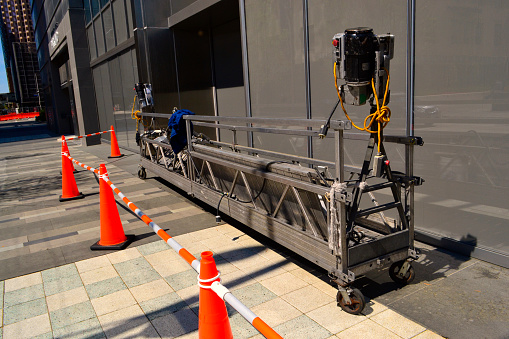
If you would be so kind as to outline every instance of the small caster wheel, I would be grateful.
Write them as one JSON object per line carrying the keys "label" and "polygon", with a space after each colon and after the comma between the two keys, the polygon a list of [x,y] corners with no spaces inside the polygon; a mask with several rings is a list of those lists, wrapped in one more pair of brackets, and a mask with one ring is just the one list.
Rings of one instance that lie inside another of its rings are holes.
{"label": "small caster wheel", "polygon": [[400,276],[398,273],[402,267],[405,261],[403,260],[404,261],[399,261],[392,264],[389,270],[389,274],[392,280],[398,283],[403,284],[408,284],[413,281],[415,277],[415,273],[414,268],[410,265],[405,275],[406,276]]}
{"label": "small caster wheel", "polygon": [[353,288],[349,296],[351,301],[351,305],[347,305],[344,299],[342,294],[338,290],[337,297],[337,301],[339,306],[347,313],[356,315],[360,314],[363,310],[365,306],[365,299],[362,293],[357,288]]}
{"label": "small caster wheel", "polygon": [[138,173],[138,177],[143,180],[147,179],[146,178],[146,170],[144,168],[140,168],[142,169],[139,169]]}

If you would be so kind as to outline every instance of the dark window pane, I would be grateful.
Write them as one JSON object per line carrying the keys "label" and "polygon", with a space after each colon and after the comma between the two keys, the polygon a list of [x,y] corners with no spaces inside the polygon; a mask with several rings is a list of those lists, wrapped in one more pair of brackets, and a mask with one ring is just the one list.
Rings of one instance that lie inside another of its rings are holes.
{"label": "dark window pane", "polygon": [[131,118],[130,115],[132,111],[134,94],[133,88],[134,83],[136,83],[137,73],[135,76],[136,67],[133,63],[132,56],[134,49],[126,52],[119,56],[121,74],[122,84],[122,89],[124,100],[124,106],[126,112],[125,117],[127,129],[127,134],[128,146],[136,147],[133,136],[135,135],[136,125],[136,121]]}
{"label": "dark window pane", "polygon": [[118,141],[120,145],[127,146],[126,120],[127,114],[125,110],[123,94],[122,88],[123,84],[120,72],[120,58],[118,57],[108,62],[108,66],[110,75],[111,92],[112,100],[112,114],[114,119],[116,136]]}
{"label": "dark window pane", "polygon": [[92,25],[87,28],[88,44],[89,44],[90,56],[91,60],[95,59],[97,57],[97,53],[95,40],[94,35],[93,27]]}
{"label": "dark window pane", "polygon": [[91,12],[90,4],[89,0],[84,0],[85,18],[85,19],[87,25],[91,20],[92,15]]}
{"label": "dark window pane", "polygon": [[111,7],[107,7],[103,12],[102,18],[103,16],[104,29],[106,41],[107,50],[111,50],[115,45],[115,40],[113,24],[112,16],[111,11]]}
{"label": "dark window pane", "polygon": [[99,0],[90,0],[91,4],[92,13],[92,17],[99,13],[99,8],[100,8],[99,4]]}
{"label": "dark window pane", "polygon": [[102,55],[105,51],[104,41],[103,30],[102,24],[101,17],[99,17],[94,20],[94,26],[96,34],[97,50],[97,54],[98,56]]}
{"label": "dark window pane", "polygon": [[129,37],[133,36],[133,25],[132,10],[130,0],[128,0],[126,4],[127,13],[128,25],[128,35]]}
{"label": "dark window pane", "polygon": [[100,130],[109,129],[109,126],[107,126],[106,115],[104,103],[104,97],[101,72],[101,67],[97,67],[93,69],[94,86],[96,97],[97,107],[99,119],[100,126]]}
{"label": "dark window pane", "polygon": [[114,18],[117,43],[118,44],[126,40],[127,40],[128,36],[126,18],[124,3],[124,0],[116,0],[112,2]]}
{"label": "dark window pane", "polygon": [[108,4],[108,0],[103,0],[99,1],[101,2],[101,8],[107,5]]}

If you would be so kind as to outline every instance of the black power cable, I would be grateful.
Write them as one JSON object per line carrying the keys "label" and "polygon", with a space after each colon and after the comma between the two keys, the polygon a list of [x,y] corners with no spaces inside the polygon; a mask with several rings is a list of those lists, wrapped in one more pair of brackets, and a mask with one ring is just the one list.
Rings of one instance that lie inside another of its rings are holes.
{"label": "black power cable", "polygon": [[340,102],[340,99],[338,99],[328,118],[326,123],[325,124],[321,126],[319,133],[319,138],[322,139],[326,137],[329,127],[331,118]]}

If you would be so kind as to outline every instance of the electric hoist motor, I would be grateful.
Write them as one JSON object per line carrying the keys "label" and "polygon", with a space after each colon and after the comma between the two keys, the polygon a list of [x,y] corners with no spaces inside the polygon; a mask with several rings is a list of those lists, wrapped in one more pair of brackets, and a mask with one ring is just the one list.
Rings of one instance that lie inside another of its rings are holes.
{"label": "electric hoist motor", "polygon": [[151,84],[145,83],[136,83],[135,86],[136,95],[138,99],[140,109],[141,108],[142,109],[146,107],[151,107],[154,105],[153,101]]}
{"label": "electric hoist motor", "polygon": [[[372,28],[364,27],[356,28],[346,29],[344,33],[339,33],[334,36],[332,41],[333,45],[333,54],[338,73],[338,78],[344,80],[345,84],[341,86],[341,95],[344,103],[357,106],[364,105],[373,94],[371,81],[373,80],[378,95],[382,95],[385,90],[390,63],[394,53],[394,36],[390,34],[375,35]],[[387,97],[386,104],[389,101]]]}

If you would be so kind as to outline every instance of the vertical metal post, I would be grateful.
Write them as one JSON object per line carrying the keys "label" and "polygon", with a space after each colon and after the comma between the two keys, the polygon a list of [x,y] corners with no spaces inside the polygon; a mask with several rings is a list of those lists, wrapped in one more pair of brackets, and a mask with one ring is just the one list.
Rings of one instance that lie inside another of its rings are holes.
{"label": "vertical metal post", "polygon": [[[303,13],[304,41],[304,56],[305,60],[304,63],[305,67],[306,97],[306,107],[307,119],[312,119],[311,98],[310,68],[309,47],[309,36],[308,13],[308,0],[303,0]],[[307,140],[308,145],[307,154],[309,158],[313,158],[313,148],[312,137],[308,135]]]}
{"label": "vertical metal post", "polygon": [[[346,232],[347,226],[345,205],[344,201],[339,203],[340,208],[338,212],[340,225],[339,226],[340,234],[341,266],[341,270],[344,274],[348,274],[348,259],[347,236]],[[339,129],[335,131],[335,156],[336,176],[336,180],[339,180],[339,182],[344,182],[344,147],[343,130]],[[329,203],[333,203],[332,201]]]}
{"label": "vertical metal post", "polygon": [[[245,97],[246,113],[247,117],[252,117],[251,102],[250,88],[249,67],[248,55],[247,36],[246,18],[245,5],[245,0],[239,0],[239,10],[241,25],[241,38],[242,48],[243,70],[244,85],[245,93]],[[248,146],[253,147],[254,145],[253,132],[249,131],[247,136],[248,138]]]}
{"label": "vertical metal post", "polygon": [[[215,62],[215,57],[213,47],[213,42],[212,27],[209,26],[208,31],[209,29],[209,49],[211,65],[211,76],[212,88],[213,100],[214,112],[214,116],[219,116],[218,111],[217,90],[216,85]],[[216,140],[220,141],[220,129],[216,127]],[[218,123],[217,121],[216,124]]]}
{"label": "vertical metal post", "polygon": [[148,37],[147,28],[145,22],[145,13],[144,6],[143,2],[140,2],[140,6],[142,19],[143,28],[142,26],[143,33],[145,52],[146,63],[147,79],[146,81],[149,83],[152,83],[151,65],[150,60]]}
{"label": "vertical metal post", "polygon": [[179,75],[177,57],[176,38],[174,30],[171,30],[172,35],[173,39],[173,43],[174,59],[176,75],[177,92],[178,96],[178,108],[182,108],[181,101],[181,97],[179,79]]}
{"label": "vertical metal post", "polygon": [[[406,96],[406,111],[407,115],[406,124],[406,136],[414,136],[414,97],[415,91],[414,87],[415,83],[415,12],[416,0],[407,0],[407,54],[406,67],[407,65],[406,80],[407,87]],[[410,247],[413,248],[414,236],[414,185],[410,185],[406,190],[405,195],[405,203],[410,210],[406,211],[409,219],[409,235]],[[405,145],[405,170],[407,176],[413,176],[414,146],[412,145]]]}
{"label": "vertical metal post", "polygon": [[340,182],[344,182],[344,147],[343,130],[338,129],[334,131],[335,135],[335,169],[336,167],[335,174],[335,179],[339,181]]}
{"label": "vertical metal post", "polygon": [[191,192],[188,193],[193,196],[193,188],[194,174],[194,170],[193,163],[191,155],[192,147],[192,140],[191,125],[191,121],[186,119],[185,121],[186,125],[186,131],[188,147],[188,159],[187,157],[188,163],[188,174],[190,182]]}
{"label": "vertical metal post", "polygon": [[406,136],[414,136],[414,100],[415,70],[415,0],[407,0],[407,37],[406,76],[406,84],[407,88],[406,95]]}

